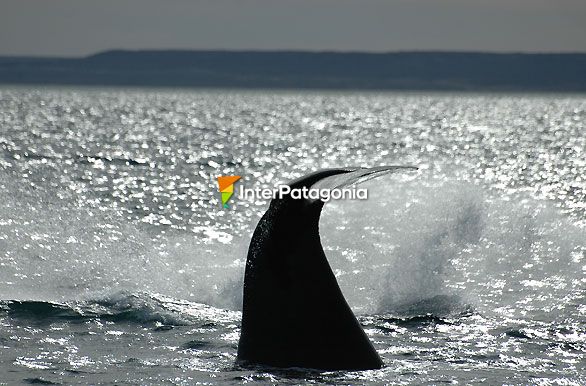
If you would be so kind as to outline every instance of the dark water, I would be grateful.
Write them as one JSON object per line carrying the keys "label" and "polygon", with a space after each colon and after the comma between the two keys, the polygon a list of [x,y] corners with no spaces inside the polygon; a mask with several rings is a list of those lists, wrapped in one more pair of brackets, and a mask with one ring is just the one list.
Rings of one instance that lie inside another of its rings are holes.
{"label": "dark water", "polygon": [[[130,91],[90,89],[43,89],[1,88],[0,99],[0,381],[5,383],[204,384],[251,382],[301,384],[423,384],[460,383],[569,385],[586,383],[586,274],[586,98],[581,96],[313,93],[278,92]],[[323,246],[344,292],[386,365],[383,370],[360,372],[318,372],[306,370],[241,369],[234,365],[239,333],[242,271],[249,237],[268,202],[233,198],[231,209],[221,209],[215,179],[219,175],[239,174],[245,187],[270,187],[322,167],[383,165],[388,164],[419,164],[419,173],[388,176],[367,183],[369,200],[327,203],[320,225]]]}

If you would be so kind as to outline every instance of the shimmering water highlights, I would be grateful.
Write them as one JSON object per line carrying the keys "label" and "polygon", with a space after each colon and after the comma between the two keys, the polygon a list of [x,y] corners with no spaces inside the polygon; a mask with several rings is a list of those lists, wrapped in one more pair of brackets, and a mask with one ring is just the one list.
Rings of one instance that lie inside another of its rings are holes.
{"label": "shimmering water highlights", "polygon": [[[0,373],[4,382],[107,383],[238,383],[250,381],[298,384],[306,382],[330,384],[395,383],[585,384],[586,310],[584,295],[586,264],[586,98],[582,96],[327,93],[77,89],[42,89],[4,88],[0,90],[0,314]],[[215,182],[216,175],[242,175],[246,187],[270,187],[322,167],[419,164],[420,172],[386,177],[368,184],[370,200],[328,203],[321,222],[322,243],[343,290],[388,367],[382,370],[363,373],[247,370],[234,367],[240,316],[241,274],[250,233],[268,203],[233,199],[230,210],[221,208]]]}

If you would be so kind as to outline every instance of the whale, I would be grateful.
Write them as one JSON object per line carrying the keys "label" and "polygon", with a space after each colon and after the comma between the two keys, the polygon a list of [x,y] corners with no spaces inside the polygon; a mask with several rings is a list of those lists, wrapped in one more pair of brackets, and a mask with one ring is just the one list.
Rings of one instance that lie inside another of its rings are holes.
{"label": "whale", "polygon": [[[272,199],[267,210],[259,221],[253,233],[248,251],[244,277],[241,331],[238,345],[236,362],[243,366],[264,366],[280,368],[307,368],[321,370],[366,370],[383,368],[383,362],[346,301],[328,262],[320,241],[319,230],[320,215],[325,202],[319,199],[284,196]],[[337,189],[357,184],[384,174],[402,170],[415,170],[413,166],[384,166],[372,168],[347,168],[325,169],[306,175],[288,184],[291,189]]]}

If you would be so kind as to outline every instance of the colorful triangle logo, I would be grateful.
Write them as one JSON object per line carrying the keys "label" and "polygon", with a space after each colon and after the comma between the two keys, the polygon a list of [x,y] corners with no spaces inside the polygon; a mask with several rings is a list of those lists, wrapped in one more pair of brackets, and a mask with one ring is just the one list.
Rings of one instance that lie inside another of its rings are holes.
{"label": "colorful triangle logo", "polygon": [[234,183],[238,181],[242,176],[218,176],[217,179],[219,189],[221,196],[222,206],[225,208],[229,208],[227,203],[233,194],[234,190]]}

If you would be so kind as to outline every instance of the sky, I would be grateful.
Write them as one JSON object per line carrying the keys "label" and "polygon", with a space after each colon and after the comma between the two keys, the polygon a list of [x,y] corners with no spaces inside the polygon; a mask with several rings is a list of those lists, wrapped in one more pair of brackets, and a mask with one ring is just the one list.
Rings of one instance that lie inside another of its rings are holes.
{"label": "sky", "polygon": [[58,56],[77,57],[111,49],[212,49],[261,50],[360,51],[365,52],[417,51],[560,52],[586,52],[586,0],[0,0],[0,56]]}

